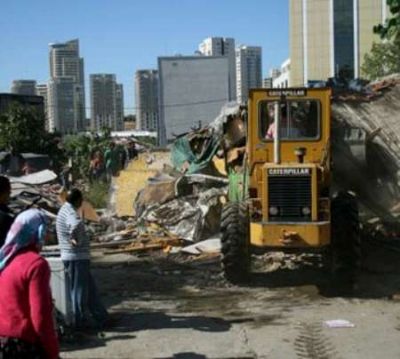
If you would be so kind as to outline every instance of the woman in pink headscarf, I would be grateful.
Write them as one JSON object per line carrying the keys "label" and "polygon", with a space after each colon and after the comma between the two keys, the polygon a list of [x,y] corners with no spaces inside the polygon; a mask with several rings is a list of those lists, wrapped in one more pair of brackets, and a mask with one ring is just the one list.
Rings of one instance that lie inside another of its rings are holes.
{"label": "woman in pink headscarf", "polygon": [[47,221],[45,215],[37,209],[30,209],[23,212],[16,218],[7,235],[5,244],[0,248],[0,358],[7,359],[57,359],[59,354],[59,346],[54,326],[52,311],[52,301],[49,283],[50,277],[50,269],[46,260],[40,256],[39,252],[45,238]]}

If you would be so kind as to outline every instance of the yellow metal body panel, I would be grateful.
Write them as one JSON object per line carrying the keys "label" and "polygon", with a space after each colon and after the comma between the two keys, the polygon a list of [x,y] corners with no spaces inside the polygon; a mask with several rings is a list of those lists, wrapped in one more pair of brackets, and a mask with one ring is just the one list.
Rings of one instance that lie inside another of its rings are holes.
{"label": "yellow metal body panel", "polygon": [[[329,170],[330,158],[330,150],[329,146],[330,140],[331,116],[330,103],[331,89],[307,89],[307,95],[302,97],[290,96],[286,96],[286,100],[290,101],[305,100],[314,100],[319,101],[321,121],[320,136],[317,140],[309,141],[303,141],[299,140],[295,141],[282,141],[280,145],[281,163],[286,165],[298,163],[295,153],[295,149],[301,147],[306,148],[306,154],[304,158],[304,163],[309,163],[320,164],[324,158],[324,167]],[[248,138],[247,145],[248,159],[250,167],[250,187],[258,187],[257,178],[261,177],[257,173],[265,163],[274,163],[273,152],[273,140],[267,141],[260,136],[261,129],[259,118],[259,106],[260,102],[268,100],[273,101],[279,101],[281,97],[275,96],[269,96],[269,89],[255,89],[250,91],[248,105]]]}
{"label": "yellow metal body panel", "polygon": [[317,193],[318,189],[317,180],[317,165],[308,163],[304,164],[294,163],[287,163],[279,165],[268,163],[266,163],[262,168],[264,175],[263,179],[261,183],[264,184],[261,189],[261,193],[262,203],[266,205],[263,208],[263,221],[269,221],[269,215],[268,210],[269,206],[268,199],[268,191],[269,193],[268,184],[268,180],[264,177],[269,169],[289,168],[299,169],[303,168],[311,170],[312,192],[312,206],[311,221],[318,221],[318,198]]}
{"label": "yellow metal body panel", "polygon": [[[330,101],[331,89],[301,89],[297,93],[295,89],[289,89],[284,98],[285,101],[315,100],[319,102],[320,132],[317,138],[310,140],[284,140],[280,142],[280,164],[274,163],[274,140],[267,140],[261,135],[262,129],[260,118],[260,104],[264,101],[280,101],[279,91],[275,97],[273,90],[263,89],[250,90],[248,105],[248,135],[247,148],[249,172],[249,186],[256,195],[256,199],[261,206],[262,218],[260,222],[251,223],[250,232],[250,243],[259,247],[296,247],[300,248],[324,246],[330,244],[330,218],[324,218],[322,223],[319,217],[319,197],[321,189],[329,187],[330,179],[330,164],[331,160],[330,141],[331,117]],[[291,168],[297,169],[308,168],[311,173],[312,199],[311,222],[280,223],[269,221],[268,205],[268,169]],[[299,163],[295,150],[300,147],[305,148],[305,154],[303,163]],[[303,91],[303,95],[295,95]]]}
{"label": "yellow metal body panel", "polygon": [[298,248],[321,247],[330,244],[330,222],[290,223],[259,222],[261,223],[250,223],[250,243],[257,247],[275,247]]}

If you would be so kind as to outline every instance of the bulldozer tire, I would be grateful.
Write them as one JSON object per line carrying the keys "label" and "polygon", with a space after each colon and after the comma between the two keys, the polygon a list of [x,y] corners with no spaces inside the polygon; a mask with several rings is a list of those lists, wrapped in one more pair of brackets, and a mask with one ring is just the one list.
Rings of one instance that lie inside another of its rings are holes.
{"label": "bulldozer tire", "polygon": [[222,235],[221,242],[222,267],[225,278],[232,283],[240,283],[247,280],[250,268],[249,237],[249,218],[248,207],[245,202],[232,202],[226,204],[222,210],[221,221],[221,231]]}
{"label": "bulldozer tire", "polygon": [[336,281],[350,282],[354,281],[355,275],[360,266],[361,262],[360,223],[359,225],[358,206],[356,196],[349,192],[339,192],[337,196],[333,198],[331,206],[331,236],[332,240],[331,257],[331,269]]}

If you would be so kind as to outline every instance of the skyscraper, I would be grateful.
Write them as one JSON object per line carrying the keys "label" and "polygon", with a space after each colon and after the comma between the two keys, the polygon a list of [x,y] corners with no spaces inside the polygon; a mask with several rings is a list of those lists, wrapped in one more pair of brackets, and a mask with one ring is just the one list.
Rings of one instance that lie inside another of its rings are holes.
{"label": "skyscraper", "polygon": [[362,76],[361,69],[365,54],[370,51],[374,41],[379,41],[379,37],[373,34],[373,26],[384,21],[389,13],[385,0],[290,0],[290,53],[291,63],[290,86],[300,86],[307,85],[309,81],[325,80],[330,77],[337,76],[343,76],[351,78],[357,78]]}
{"label": "skyscraper", "polygon": [[78,107],[76,101],[80,98],[74,94],[79,90],[79,86],[72,77],[58,77],[50,79],[48,87],[48,124],[49,132],[59,132],[62,134],[72,134],[78,132],[79,112],[75,110]]}
{"label": "skyscraper", "polygon": [[36,87],[36,94],[43,97],[44,104],[45,124],[45,128],[48,132],[49,131],[48,110],[48,85],[46,84],[37,84]]}
{"label": "skyscraper", "polygon": [[252,46],[240,45],[236,50],[236,65],[237,87],[237,102],[242,103],[247,102],[249,89],[254,88],[260,88],[262,85],[262,51],[261,47],[256,46]]}
{"label": "skyscraper", "polygon": [[204,40],[199,46],[199,50],[203,55],[208,56],[224,56],[228,57],[229,69],[229,92],[230,98],[228,99],[232,101],[236,100],[236,68],[235,45],[235,41],[233,38],[213,37],[209,37]]}
{"label": "skyscraper", "polygon": [[117,84],[115,74],[91,74],[90,77],[91,101],[91,127],[93,131],[98,131],[105,127],[109,128],[112,130],[123,130],[123,89],[121,84]]}
{"label": "skyscraper", "polygon": [[[55,124],[60,128],[74,128],[75,132],[83,130],[86,116],[85,105],[84,67],[84,62],[79,53],[79,40],[75,39],[64,43],[49,44],[50,74],[52,83],[49,87],[49,91],[57,89],[56,93],[49,94],[52,100],[52,105],[57,105],[58,103],[71,104],[75,106],[68,110],[73,112],[73,115],[69,114],[64,118],[62,116],[66,115],[66,109],[55,110],[49,111],[49,117],[50,123]],[[76,124],[71,127],[69,123],[64,126],[61,122],[66,121],[70,121],[72,115]],[[67,93],[74,97],[65,102]],[[56,95],[64,98],[59,101],[55,98]],[[62,92],[64,88],[68,92],[64,94]],[[51,118],[51,116],[61,116],[57,118]],[[73,91],[69,88],[73,85]],[[63,79],[59,81],[55,80]]]}
{"label": "skyscraper", "polygon": [[159,80],[158,71],[150,69],[148,70],[137,70],[135,76],[135,96],[137,129],[142,130],[157,131],[158,127],[159,115],[158,100]]}
{"label": "skyscraper", "polygon": [[116,131],[120,131],[124,130],[124,96],[123,85],[121,84],[116,84]]}
{"label": "skyscraper", "polygon": [[11,93],[15,94],[24,95],[36,95],[36,81],[34,80],[14,80],[12,83],[11,89]]}

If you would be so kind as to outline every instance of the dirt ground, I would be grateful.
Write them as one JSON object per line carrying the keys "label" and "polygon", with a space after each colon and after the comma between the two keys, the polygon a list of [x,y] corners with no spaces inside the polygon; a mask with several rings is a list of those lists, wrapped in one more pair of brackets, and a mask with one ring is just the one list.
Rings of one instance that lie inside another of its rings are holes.
{"label": "dirt ground", "polygon": [[[103,299],[114,319],[114,326],[104,333],[83,334],[63,342],[62,358],[267,358],[280,359],[300,358],[304,359],[355,358],[400,358],[399,332],[400,328],[400,311],[399,300],[400,285],[399,254],[370,244],[364,244],[363,249],[364,258],[362,268],[357,278],[357,285],[352,294],[344,296],[340,294],[340,288],[331,288],[328,274],[318,266],[314,257],[298,262],[291,257],[279,256],[274,260],[265,255],[253,258],[254,273],[246,286],[234,286],[225,282],[220,273],[218,257],[205,257],[194,260],[182,254],[173,255],[157,254],[141,257],[128,255],[96,256],[94,262],[94,271]],[[329,328],[323,322],[333,319],[345,319],[354,324],[353,328]]]}

